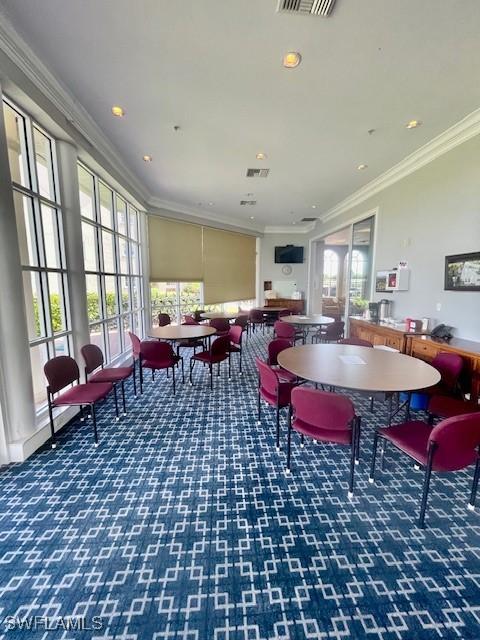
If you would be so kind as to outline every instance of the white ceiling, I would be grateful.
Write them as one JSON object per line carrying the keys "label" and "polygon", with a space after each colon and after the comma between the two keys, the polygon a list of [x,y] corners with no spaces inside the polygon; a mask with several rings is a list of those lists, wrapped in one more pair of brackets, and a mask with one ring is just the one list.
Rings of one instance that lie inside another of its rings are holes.
{"label": "white ceiling", "polygon": [[[252,214],[261,225],[285,225],[304,217],[321,214],[480,106],[480,0],[338,0],[332,18],[276,14],[277,0],[45,0],[0,0],[11,22],[45,64],[88,111],[153,197],[208,215],[213,214],[249,223]],[[282,68],[282,55],[288,50],[300,51],[304,60],[296,70]],[[246,167],[269,167],[271,173],[267,179],[245,178]],[[126,110],[124,119],[114,118],[109,111],[114,103]],[[405,123],[415,117],[425,123],[418,129],[406,130]],[[239,199],[257,199],[257,207],[240,207]],[[258,150],[269,154],[266,162],[254,159]],[[143,163],[143,154],[153,155],[152,164]],[[369,165],[365,171],[356,171],[360,162]]]}

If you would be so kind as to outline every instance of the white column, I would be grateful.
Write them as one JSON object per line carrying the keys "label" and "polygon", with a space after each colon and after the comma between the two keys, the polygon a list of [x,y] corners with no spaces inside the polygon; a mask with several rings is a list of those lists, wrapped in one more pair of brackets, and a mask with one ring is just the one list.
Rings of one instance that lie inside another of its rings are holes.
{"label": "white column", "polygon": [[22,274],[12,189],[10,188],[11,180],[9,166],[3,110],[0,114],[0,189],[0,325],[0,361],[2,386],[0,390],[5,426],[5,438],[8,443],[25,438],[35,432],[36,422],[30,362],[30,356],[27,321],[24,305]]}
{"label": "white column", "polygon": [[81,217],[77,163],[77,148],[67,141],[57,140],[56,146],[61,202],[63,217],[63,225],[70,306],[74,351],[73,356],[78,362],[81,373],[84,367],[83,359],[80,352],[81,347],[89,342],[89,331],[88,324],[86,286],[84,270],[84,261],[81,222]]}

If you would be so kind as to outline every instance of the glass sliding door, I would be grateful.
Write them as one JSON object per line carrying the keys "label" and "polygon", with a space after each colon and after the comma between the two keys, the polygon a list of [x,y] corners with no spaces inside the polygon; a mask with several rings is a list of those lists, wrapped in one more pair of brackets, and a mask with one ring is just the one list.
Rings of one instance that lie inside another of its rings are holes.
{"label": "glass sliding door", "polygon": [[363,316],[364,312],[368,307],[368,303],[371,298],[372,270],[373,259],[374,225],[375,219],[373,215],[372,217],[365,219],[352,225],[352,234],[350,250],[347,257],[349,263],[347,271],[349,280],[348,293],[348,312],[349,316]]}

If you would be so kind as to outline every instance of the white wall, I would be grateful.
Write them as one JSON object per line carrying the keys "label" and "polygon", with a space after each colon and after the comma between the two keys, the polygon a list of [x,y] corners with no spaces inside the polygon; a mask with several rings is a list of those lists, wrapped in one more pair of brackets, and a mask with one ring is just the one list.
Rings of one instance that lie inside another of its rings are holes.
{"label": "white wall", "polygon": [[[454,327],[456,336],[480,341],[480,292],[455,292],[444,290],[444,260],[446,255],[480,251],[480,135],[461,145],[359,205],[324,224],[318,224],[311,237],[319,236],[360,215],[378,207],[375,262],[374,270],[390,269],[403,259],[407,260],[411,269],[410,287],[408,291],[373,296],[377,299],[389,296],[394,302],[394,316],[400,318],[429,316]],[[437,311],[437,304],[441,304],[441,310]]]}
{"label": "white wall", "polygon": [[[265,280],[277,281],[283,284],[287,291],[293,292],[293,285],[295,284],[297,289],[301,291],[306,295],[307,287],[308,251],[308,234],[295,234],[265,234],[261,241],[260,264],[260,302],[263,302],[263,284]],[[282,264],[275,264],[274,257],[274,250],[275,246],[283,246],[289,244],[304,247],[304,262],[301,264],[291,264],[292,272],[289,276],[282,273]]]}

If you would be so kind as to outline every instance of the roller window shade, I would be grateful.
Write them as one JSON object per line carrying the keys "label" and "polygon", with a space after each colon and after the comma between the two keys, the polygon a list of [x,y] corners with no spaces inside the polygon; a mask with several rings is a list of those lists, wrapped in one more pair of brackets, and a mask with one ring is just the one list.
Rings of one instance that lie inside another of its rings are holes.
{"label": "roller window shade", "polygon": [[150,271],[150,282],[182,282],[203,281],[202,241],[202,227],[197,225],[174,221],[151,215],[148,218]]}
{"label": "roller window shade", "polygon": [[255,295],[256,247],[256,241],[255,237],[204,227],[203,232],[203,248],[204,300],[205,304],[212,304],[231,301],[253,299]]}

